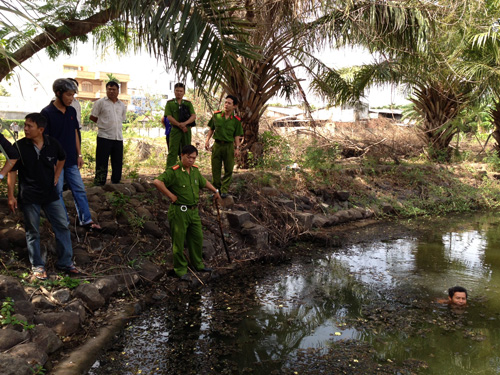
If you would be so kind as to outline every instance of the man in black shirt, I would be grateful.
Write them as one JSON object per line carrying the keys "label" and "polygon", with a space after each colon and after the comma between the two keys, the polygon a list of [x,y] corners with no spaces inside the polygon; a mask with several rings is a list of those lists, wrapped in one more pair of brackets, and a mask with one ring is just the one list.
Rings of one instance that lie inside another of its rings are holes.
{"label": "man in black shirt", "polygon": [[[47,274],[45,268],[45,262],[40,253],[40,235],[39,231],[40,219],[40,210],[43,209],[47,218],[51,224],[55,235],[58,259],[56,263],[57,268],[72,275],[81,274],[73,264],[72,259],[73,255],[70,232],[64,207],[60,200],[56,187],[59,177],[64,166],[66,156],[62,147],[56,139],[43,134],[47,123],[46,118],[36,112],[25,116],[25,137],[17,142],[20,152],[21,159],[16,164],[8,176],[8,200],[9,208],[14,212],[19,203],[20,208],[24,216],[27,246],[34,276],[39,279],[47,279]],[[19,185],[18,200],[14,196],[14,189],[16,182],[16,170],[19,176]]]}

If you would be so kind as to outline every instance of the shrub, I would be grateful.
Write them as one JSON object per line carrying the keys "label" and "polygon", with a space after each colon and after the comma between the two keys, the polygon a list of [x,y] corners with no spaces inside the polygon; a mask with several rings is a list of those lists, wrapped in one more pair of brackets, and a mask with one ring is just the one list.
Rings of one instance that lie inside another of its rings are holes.
{"label": "shrub", "polygon": [[335,161],[339,158],[340,150],[337,144],[323,146],[319,145],[317,141],[314,141],[312,145],[306,147],[303,157],[302,165],[304,168],[317,169],[334,169],[335,165]]}

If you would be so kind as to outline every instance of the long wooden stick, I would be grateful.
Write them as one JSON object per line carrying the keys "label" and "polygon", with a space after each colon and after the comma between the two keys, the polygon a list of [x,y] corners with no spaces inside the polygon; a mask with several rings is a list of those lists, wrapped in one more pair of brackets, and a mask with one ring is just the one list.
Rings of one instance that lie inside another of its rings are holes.
{"label": "long wooden stick", "polygon": [[206,285],[203,282],[189,266],[188,269],[197,280],[204,286]]}
{"label": "long wooden stick", "polygon": [[218,201],[217,197],[214,201],[216,208],[217,212],[217,216],[223,244],[224,244],[225,251],[228,259],[228,262],[231,263],[231,260],[226,242],[225,240],[223,231],[221,218],[220,213],[218,202]]}

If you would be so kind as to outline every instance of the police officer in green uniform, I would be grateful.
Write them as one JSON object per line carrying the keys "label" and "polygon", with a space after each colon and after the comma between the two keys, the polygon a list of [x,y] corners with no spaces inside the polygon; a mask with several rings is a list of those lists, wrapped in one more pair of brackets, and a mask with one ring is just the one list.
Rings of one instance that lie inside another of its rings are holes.
{"label": "police officer in green uniform", "polygon": [[214,199],[220,199],[219,191],[202,176],[198,168],[194,163],[199,151],[192,145],[183,146],[181,154],[181,162],[169,168],[152,182],[160,192],[171,200],[168,215],[172,239],[174,270],[178,277],[188,279],[186,275],[188,263],[183,251],[185,242],[187,243],[190,261],[197,271],[210,273],[211,269],[205,267],[202,257],[203,234],[201,221],[198,210],[199,190],[206,187],[215,193]]}
{"label": "police officer in green uniform", "polygon": [[[210,151],[210,139],[213,134],[214,142],[211,159],[212,165],[212,181],[214,186],[221,191],[221,197],[224,198],[228,195],[229,188],[231,181],[234,165],[234,158],[239,156],[240,138],[244,134],[240,118],[233,113],[238,103],[237,98],[229,94],[225,100],[224,111],[216,111],[208,124],[210,129],[207,135],[205,146],[206,150]],[[221,181],[222,165],[224,163],[224,175]]]}
{"label": "police officer in green uniform", "polygon": [[[169,137],[168,152],[166,166],[167,169],[177,164],[182,148],[187,145],[191,145],[191,128],[194,124],[196,117],[193,105],[190,101],[182,99],[185,93],[185,87],[183,83],[177,83],[174,87],[174,91],[175,99],[168,100],[165,109],[164,116],[168,119],[172,127]],[[180,119],[180,112],[181,106],[185,106],[189,110],[190,116],[188,119]]]}

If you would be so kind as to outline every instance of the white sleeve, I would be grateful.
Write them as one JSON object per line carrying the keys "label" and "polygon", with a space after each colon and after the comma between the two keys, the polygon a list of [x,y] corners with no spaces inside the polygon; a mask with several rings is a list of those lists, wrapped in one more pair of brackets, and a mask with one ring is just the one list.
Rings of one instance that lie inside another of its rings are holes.
{"label": "white sleeve", "polygon": [[91,115],[98,118],[100,113],[100,100],[99,100],[95,102],[92,108]]}

